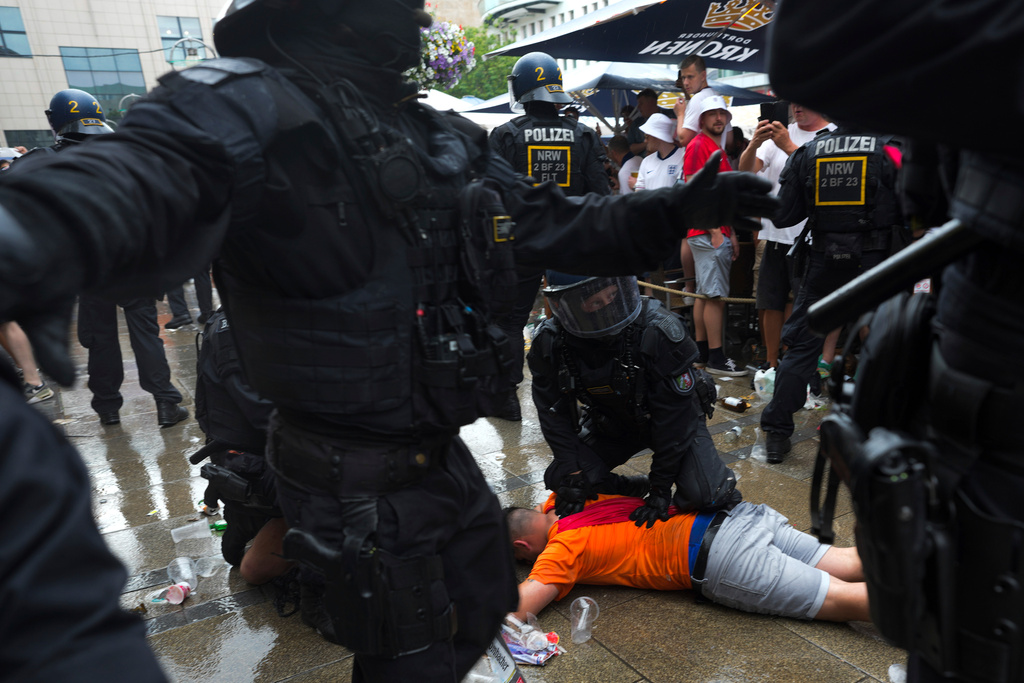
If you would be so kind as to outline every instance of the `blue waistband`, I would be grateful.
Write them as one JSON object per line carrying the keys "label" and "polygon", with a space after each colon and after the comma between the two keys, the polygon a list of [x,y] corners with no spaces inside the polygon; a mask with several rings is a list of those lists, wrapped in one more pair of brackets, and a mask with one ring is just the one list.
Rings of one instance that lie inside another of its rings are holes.
{"label": "blue waistband", "polygon": [[700,549],[704,534],[717,512],[711,511],[699,513],[692,525],[690,532],[688,547],[688,561],[690,574],[692,575],[697,557]]}

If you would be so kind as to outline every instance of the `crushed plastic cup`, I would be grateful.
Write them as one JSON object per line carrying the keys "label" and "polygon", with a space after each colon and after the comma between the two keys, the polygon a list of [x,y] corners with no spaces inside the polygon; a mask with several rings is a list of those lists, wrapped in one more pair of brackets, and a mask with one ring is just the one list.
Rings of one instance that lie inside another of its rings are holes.
{"label": "crushed plastic cup", "polygon": [[171,530],[172,540],[176,543],[188,539],[195,539],[212,537],[212,533],[207,521],[203,519]]}
{"label": "crushed plastic cup", "polygon": [[188,583],[184,583],[175,584],[169,587],[166,594],[166,599],[169,603],[177,605],[182,603],[192,592],[192,588]]}
{"label": "crushed plastic cup", "polygon": [[594,599],[585,596],[575,599],[570,608],[571,618],[571,638],[573,643],[580,644],[589,640],[592,636],[592,626],[599,614],[599,607]]}

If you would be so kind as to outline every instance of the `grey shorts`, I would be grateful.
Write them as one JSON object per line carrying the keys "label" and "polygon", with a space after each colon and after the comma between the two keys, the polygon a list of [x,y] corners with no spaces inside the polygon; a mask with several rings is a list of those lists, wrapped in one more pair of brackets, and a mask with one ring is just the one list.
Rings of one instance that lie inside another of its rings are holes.
{"label": "grey shorts", "polygon": [[794,529],[780,513],[766,506],[742,502],[730,511],[713,540],[707,562],[703,595],[714,602],[745,611],[813,620],[823,604],[828,590],[830,579],[827,573],[814,567],[822,558],[830,546],[819,543],[814,537]]}
{"label": "grey shorts", "polygon": [[706,295],[710,297],[723,297],[729,295],[729,282],[732,259],[732,244],[730,238],[724,238],[723,244],[716,249],[712,247],[710,235],[704,234],[688,238],[687,241],[690,246],[695,264],[697,293]]}

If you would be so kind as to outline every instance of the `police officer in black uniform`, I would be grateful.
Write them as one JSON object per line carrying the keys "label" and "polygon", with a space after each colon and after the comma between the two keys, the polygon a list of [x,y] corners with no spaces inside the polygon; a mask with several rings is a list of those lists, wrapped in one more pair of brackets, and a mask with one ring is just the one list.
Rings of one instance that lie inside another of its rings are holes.
{"label": "police officer in black uniform", "polygon": [[[770,68],[772,84],[780,95],[853,122],[911,138],[903,167],[904,202],[911,225],[932,226],[954,219],[897,256],[812,315],[823,328],[851,319],[915,281],[930,275],[932,294],[890,298],[871,315],[852,397],[833,425],[822,424],[823,451],[829,427],[837,428],[830,445],[848,474],[858,520],[858,547],[863,560],[874,622],[885,637],[910,651],[908,681],[1024,681],[1024,565],[1020,557],[1024,524],[1024,470],[1016,414],[1024,381],[1024,300],[1019,296],[1024,283],[1024,137],[990,136],[949,125],[948,117],[932,116],[948,83],[969,83],[977,92],[993,92],[1003,83],[1021,83],[1024,63],[1018,56],[1000,60],[1000,69],[987,69],[994,55],[1019,55],[1024,29],[1019,13],[999,2],[951,3],[934,0],[872,0],[825,9],[818,3],[786,0],[777,12]],[[1024,100],[1018,96],[994,99],[983,107],[983,117],[1010,131],[1024,128]],[[899,91],[899,102],[879,106],[878,93]]]}
{"label": "police officer in black uniform", "polygon": [[[808,221],[796,248],[803,251],[802,283],[791,315],[783,329],[782,342],[788,349],[776,373],[774,396],[761,415],[761,427],[766,434],[767,462],[780,463],[791,449],[790,438],[794,430],[793,414],[805,403],[807,385],[816,371],[816,362],[822,350],[823,340],[808,329],[807,316],[809,306],[889,256],[894,232],[902,228],[902,218],[896,191],[897,168],[885,148],[888,138],[868,133],[839,122],[837,130],[822,133],[792,154],[781,176],[780,211],[773,222],[780,227],[790,227],[807,217]],[[808,246],[803,239],[809,235],[812,240]]]}
{"label": "police officer in black uniform", "polygon": [[667,519],[670,502],[685,510],[712,510],[731,507],[741,500],[734,475],[722,462],[706,428],[705,415],[712,414],[715,396],[714,381],[691,365],[700,353],[681,320],[655,300],[640,296],[635,277],[569,278],[549,271],[545,293],[555,317],[540,325],[527,358],[533,378],[533,396],[543,432],[555,456],[545,475],[546,486],[557,493],[556,510],[560,516],[581,511],[586,500],[602,493],[642,496],[647,493],[646,478],[623,477],[610,471],[646,447],[654,450],[646,504],[631,515],[638,525]]}
{"label": "police officer in black uniform", "polygon": [[[88,351],[88,386],[93,395],[91,405],[104,426],[120,423],[119,410],[123,403],[120,388],[124,378],[124,370],[118,334],[117,305],[122,307],[138,369],[140,386],[155,397],[158,423],[162,427],[169,427],[187,418],[189,414],[187,409],[179,405],[182,400],[180,392],[171,382],[171,374],[159,333],[155,300],[150,297],[136,297],[119,300],[116,305],[111,299],[83,293],[79,299],[78,322],[78,340]],[[15,172],[25,169],[31,160],[94,140],[95,136],[112,133],[100,104],[91,94],[77,89],[66,89],[54,94],[45,113],[55,136],[55,144],[51,147],[34,149],[20,159]]]}
{"label": "police officer in black uniform", "polygon": [[[559,106],[574,101],[563,90],[561,69],[553,58],[543,52],[534,52],[523,56],[516,62],[508,79],[510,105],[513,111],[526,113],[492,130],[489,138],[492,149],[512,165],[516,172],[531,177],[536,184],[550,181],[561,187],[567,196],[580,196],[587,193],[610,194],[610,184],[601,159],[605,154],[597,132],[575,119],[559,115]],[[513,342],[515,358],[512,374],[513,388],[523,381],[523,345],[517,344],[535,302],[543,272],[521,266],[518,273],[518,285],[513,311],[499,320],[499,325]],[[497,417],[515,421],[522,419],[518,396],[513,392]]]}
{"label": "police officer in black uniform", "polygon": [[401,75],[420,58],[420,28],[430,22],[421,0],[236,1],[217,24],[216,45],[223,58],[163,76],[158,89],[134,105],[117,132],[0,181],[0,314],[18,320],[39,348],[40,362],[57,381],[71,382],[74,367],[63,353],[70,296],[80,288],[157,293],[183,281],[215,256],[215,275],[250,385],[275,404],[266,451],[289,530],[284,543],[287,556],[322,569],[335,638],[356,652],[356,680],[458,680],[470,669],[518,598],[500,507],[457,431],[483,414],[492,414],[507,399],[510,341],[490,320],[514,282],[514,263],[602,273],[640,272],[661,260],[687,227],[753,223],[742,216],[770,214],[775,203],[761,180],[744,174],[719,175],[712,167],[686,185],[629,197],[567,198],[553,182],[534,187],[518,180],[508,163],[489,152],[485,132],[456,115],[441,114],[415,101],[417,88]]}

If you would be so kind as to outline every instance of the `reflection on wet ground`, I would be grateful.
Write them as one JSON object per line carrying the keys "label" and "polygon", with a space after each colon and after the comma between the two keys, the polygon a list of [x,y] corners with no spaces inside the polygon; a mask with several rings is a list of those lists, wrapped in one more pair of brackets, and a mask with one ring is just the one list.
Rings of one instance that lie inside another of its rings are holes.
{"label": "reflection on wet ground", "polygon": [[[152,593],[166,584],[166,565],[176,556],[219,559],[218,537],[172,542],[170,530],[195,520],[206,483],[186,457],[199,447],[203,436],[194,418],[169,429],[158,429],[153,398],[139,387],[137,372],[122,320],[122,342],[126,371],[121,425],[102,427],[89,406],[90,395],[85,385],[85,351],[71,338],[80,377],[75,387],[59,391],[56,398],[38,405],[76,444],[91,472],[95,518],[108,544],[126,566],[130,577],[122,597],[123,607],[138,611],[147,624],[151,643],[170,679],[182,683],[344,681],[351,676],[352,659],[349,651],[322,640],[297,617],[279,618],[270,591],[250,586],[225,566],[200,582],[197,592],[179,606],[151,602]],[[561,633],[567,652],[542,667],[521,667],[529,682],[744,681],[844,682],[887,681],[888,666],[904,659],[903,652],[880,641],[869,624],[839,625],[750,615],[696,600],[692,592],[664,593],[625,588],[580,586],[540,616],[541,627]],[[755,405],[742,415],[719,409],[708,426],[724,460],[735,470],[745,499],[773,505],[799,529],[809,529],[808,492],[817,441],[817,426],[825,411],[800,411],[792,454],[779,466],[750,457],[762,404]],[[530,399],[529,379],[519,388],[524,410],[521,424],[482,418],[461,433],[502,504],[534,505],[547,497],[541,478],[550,458]],[[197,325],[162,333],[174,379],[191,411],[194,384]],[[581,594],[594,597],[602,608],[590,642],[574,646],[569,639],[568,605]],[[836,513],[837,545],[853,545],[853,517],[848,496],[842,496]],[[751,396],[749,377],[718,383],[722,395]],[[650,453],[641,453],[621,468],[622,473],[647,473]],[[160,304],[161,324],[170,318],[165,304]],[[728,434],[739,425],[739,435]]]}

